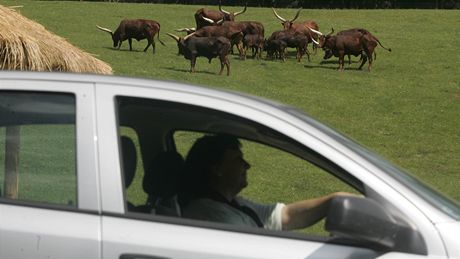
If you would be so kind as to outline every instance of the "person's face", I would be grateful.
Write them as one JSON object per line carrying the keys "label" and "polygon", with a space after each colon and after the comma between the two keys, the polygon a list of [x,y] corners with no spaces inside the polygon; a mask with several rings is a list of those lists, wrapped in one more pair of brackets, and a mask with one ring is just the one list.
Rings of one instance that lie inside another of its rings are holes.
{"label": "person's face", "polygon": [[247,178],[247,171],[250,167],[250,164],[244,160],[241,150],[234,150],[230,149],[225,152],[223,157],[221,161],[216,165],[215,169],[215,173],[217,174],[221,188],[226,188],[226,191],[233,193],[235,195],[248,185]]}

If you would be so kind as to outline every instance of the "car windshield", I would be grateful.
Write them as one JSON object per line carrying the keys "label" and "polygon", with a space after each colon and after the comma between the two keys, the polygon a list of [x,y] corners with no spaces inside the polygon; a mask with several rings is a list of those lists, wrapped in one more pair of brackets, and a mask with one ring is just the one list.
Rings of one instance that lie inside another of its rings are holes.
{"label": "car windshield", "polygon": [[407,172],[397,167],[378,155],[354,141],[323,124],[313,119],[302,111],[291,107],[285,107],[285,110],[296,117],[301,119],[314,126],[331,137],[368,160],[376,166],[384,171],[417,194],[420,197],[456,220],[460,220],[460,205],[454,201],[441,194],[436,190],[422,182]]}

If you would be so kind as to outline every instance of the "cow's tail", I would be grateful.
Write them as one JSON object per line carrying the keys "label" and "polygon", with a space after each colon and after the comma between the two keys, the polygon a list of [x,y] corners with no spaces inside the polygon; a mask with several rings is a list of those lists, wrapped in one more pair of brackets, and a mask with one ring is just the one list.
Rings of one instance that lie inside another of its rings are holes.
{"label": "cow's tail", "polygon": [[387,48],[382,45],[378,39],[374,36],[373,37],[380,46],[386,50],[390,52],[392,51],[391,48]]}
{"label": "cow's tail", "polygon": [[160,43],[164,46],[166,45],[160,40],[160,24],[158,24],[158,31],[157,38]]}

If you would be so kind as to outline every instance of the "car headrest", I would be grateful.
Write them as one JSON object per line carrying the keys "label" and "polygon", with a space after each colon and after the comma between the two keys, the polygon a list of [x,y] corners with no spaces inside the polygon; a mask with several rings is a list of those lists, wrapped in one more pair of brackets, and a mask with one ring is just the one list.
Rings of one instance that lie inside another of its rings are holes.
{"label": "car headrest", "polygon": [[183,171],[184,167],[184,160],[182,156],[178,153],[174,151],[164,151],[166,152],[161,152],[156,155],[151,162],[151,165],[145,175],[143,181],[143,188],[146,193],[150,196],[157,198],[169,198],[177,194],[179,186],[179,181]]}

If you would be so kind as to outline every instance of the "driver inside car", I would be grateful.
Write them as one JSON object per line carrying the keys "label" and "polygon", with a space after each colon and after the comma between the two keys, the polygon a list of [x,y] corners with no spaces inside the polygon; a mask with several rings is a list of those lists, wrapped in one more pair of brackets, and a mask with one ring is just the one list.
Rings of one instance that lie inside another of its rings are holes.
{"label": "driver inside car", "polygon": [[179,196],[179,200],[183,211],[183,217],[200,220],[263,228],[271,230],[292,230],[305,228],[316,223],[325,217],[332,199],[338,196],[356,195],[345,192],[336,192],[320,197],[295,202],[288,204],[279,203],[267,205],[253,202],[237,195],[248,185],[247,172],[251,166],[243,157],[241,149],[241,143],[235,136],[223,134],[220,135],[206,135],[196,140],[186,157],[184,177],[182,183],[182,190]]}

